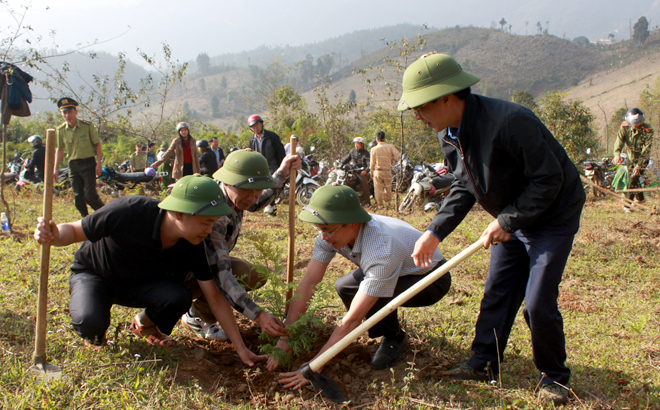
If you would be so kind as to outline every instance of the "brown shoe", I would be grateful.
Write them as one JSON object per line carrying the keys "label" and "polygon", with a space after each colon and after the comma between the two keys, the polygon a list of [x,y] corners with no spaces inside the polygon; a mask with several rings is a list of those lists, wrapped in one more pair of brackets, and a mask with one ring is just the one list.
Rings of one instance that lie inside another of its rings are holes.
{"label": "brown shoe", "polygon": [[568,404],[568,389],[558,384],[543,384],[539,392],[539,398],[543,401],[548,402],[552,401],[555,406]]}
{"label": "brown shoe", "polygon": [[140,337],[144,338],[146,342],[153,345],[166,346],[166,347],[175,345],[176,341],[168,336],[164,334],[159,330],[155,324],[147,326],[142,325],[139,321],[137,317],[134,317],[130,325],[131,332]]}

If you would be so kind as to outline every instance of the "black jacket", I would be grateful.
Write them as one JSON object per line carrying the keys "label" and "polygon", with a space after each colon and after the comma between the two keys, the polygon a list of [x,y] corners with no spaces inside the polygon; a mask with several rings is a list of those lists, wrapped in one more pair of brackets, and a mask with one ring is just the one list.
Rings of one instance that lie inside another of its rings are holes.
{"label": "black jacket", "polygon": [[214,172],[218,169],[217,158],[215,153],[209,148],[203,153],[199,159],[200,167],[200,174],[205,175],[212,176]]}
{"label": "black jacket", "polygon": [[346,165],[349,161],[355,166],[359,168],[369,168],[370,162],[370,152],[363,148],[359,151],[357,148],[353,148],[345,158],[341,162],[342,165]]}
{"label": "black jacket", "polygon": [[27,166],[29,170],[34,172],[37,177],[43,180],[44,176],[45,151],[45,146],[41,145],[34,150],[32,157]]}
{"label": "black jacket", "polygon": [[262,138],[262,146],[260,151],[258,148],[258,143],[256,135],[253,134],[249,142],[249,147],[254,151],[259,152],[267,159],[270,173],[273,174],[279,167],[285,156],[284,147],[278,135],[272,131],[264,130],[264,135]]}
{"label": "black jacket", "polygon": [[442,240],[458,226],[476,201],[488,212],[497,219],[504,230],[511,232],[523,228],[533,229],[537,227],[561,224],[581,209],[585,201],[585,193],[580,180],[579,173],[563,148],[539,119],[529,109],[513,103],[476,95],[469,95],[463,115],[460,130],[452,129],[452,135],[459,135],[455,140],[444,131],[439,134],[448,166],[456,179],[449,194],[428,228]]}

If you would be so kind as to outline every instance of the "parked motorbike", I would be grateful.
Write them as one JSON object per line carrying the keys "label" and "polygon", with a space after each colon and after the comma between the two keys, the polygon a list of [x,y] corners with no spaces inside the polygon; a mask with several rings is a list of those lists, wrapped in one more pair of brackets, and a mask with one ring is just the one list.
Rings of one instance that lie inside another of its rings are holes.
{"label": "parked motorbike", "polygon": [[426,211],[434,209],[438,210],[440,205],[449,191],[454,180],[454,176],[447,172],[444,168],[440,170],[441,174],[432,166],[428,164],[422,163],[422,170],[414,174],[408,193],[399,206],[399,211],[403,212],[414,207],[418,206],[422,208]]}
{"label": "parked motorbike", "polygon": [[[297,171],[296,182],[296,190],[295,194],[296,198],[296,202],[302,206],[308,205],[312,195],[319,186],[318,182],[313,178],[308,170],[304,167]],[[290,192],[288,179],[283,189],[275,202],[278,203],[289,199],[289,192]]]}
{"label": "parked motorbike", "polygon": [[[603,169],[597,161],[598,160],[590,159],[583,162],[584,170],[585,177],[598,186],[604,187],[604,174]],[[606,195],[594,187],[591,187],[594,197],[604,196]]]}
{"label": "parked motorbike", "polygon": [[[410,163],[409,158],[407,153],[403,153],[402,160],[392,168],[392,191],[401,193],[405,192],[409,189],[414,173],[413,167]],[[402,176],[401,171],[403,167],[403,174]],[[399,184],[399,178],[401,182]]]}
{"label": "parked motorbike", "polygon": [[102,175],[97,178],[102,186],[100,192],[114,196],[119,196],[122,191],[127,188],[131,189],[135,188],[139,183],[146,189],[155,192],[160,192],[162,188],[160,182],[163,176],[167,176],[168,172],[153,172],[153,176],[144,172],[128,173],[117,172],[111,167],[104,165],[102,171]]}
{"label": "parked motorbike", "polygon": [[19,175],[22,167],[23,159],[16,153],[12,161],[8,165],[9,172],[3,174],[2,178],[2,182],[8,184],[16,183],[19,179]]}

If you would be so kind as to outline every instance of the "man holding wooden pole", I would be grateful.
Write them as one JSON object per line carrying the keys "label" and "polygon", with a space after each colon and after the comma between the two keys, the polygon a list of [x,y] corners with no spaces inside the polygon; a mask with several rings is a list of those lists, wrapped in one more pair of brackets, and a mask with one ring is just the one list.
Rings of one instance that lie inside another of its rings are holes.
{"label": "man holding wooden pole", "polygon": [[[415,243],[423,234],[407,223],[393,218],[369,214],[362,208],[358,194],[349,187],[325,185],[314,192],[307,207],[299,215],[299,219],[313,224],[318,232],[311,261],[303,278],[293,299],[285,323],[292,324],[305,312],[317,286],[323,279],[329,264],[337,253],[359,266],[335,282],[335,288],[346,307],[347,312],[317,356],[329,349],[359,325],[364,319],[372,316],[390,301],[405,291],[445,262],[438,248],[433,254],[431,267],[416,267],[411,256]],[[373,356],[370,366],[375,370],[384,370],[393,365],[399,358],[407,345],[406,334],[400,327],[396,309],[369,330],[370,338],[382,337],[380,344]],[[433,305],[447,294],[451,285],[451,276],[447,273],[404,304],[405,307],[417,307]],[[280,382],[284,387],[296,389],[310,383],[299,371],[281,374]],[[279,364],[274,357],[269,357],[268,370],[275,370]],[[281,339],[277,347],[290,351],[288,343]]]}

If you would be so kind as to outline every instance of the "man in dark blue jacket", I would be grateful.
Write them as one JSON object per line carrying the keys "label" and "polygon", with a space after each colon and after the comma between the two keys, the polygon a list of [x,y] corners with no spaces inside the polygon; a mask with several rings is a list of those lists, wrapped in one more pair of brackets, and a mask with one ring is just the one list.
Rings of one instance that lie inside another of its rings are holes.
{"label": "man in dark blue jacket", "polygon": [[[254,134],[250,139],[249,144],[249,148],[262,154],[268,162],[269,171],[273,174],[277,171],[286,154],[282,143],[279,136],[275,133],[264,129],[263,119],[256,114],[249,117],[248,124]],[[277,198],[274,198],[272,203],[267,206],[263,211],[273,217],[277,210],[274,203]]]}
{"label": "man in dark blue jacket", "polygon": [[462,70],[459,64],[448,55],[430,54],[419,59],[406,70],[403,77],[403,93],[398,110],[414,109],[414,117],[436,131],[450,169],[456,179],[442,207],[415,246],[413,257],[418,264],[425,266],[440,242],[459,225],[476,201],[496,219],[483,231],[484,248],[494,245],[491,251],[490,265],[472,347],[473,355],[467,362],[447,373],[453,379],[488,380],[499,372],[498,363],[503,360],[503,353],[518,310],[525,299],[524,315],[532,336],[533,360],[541,375],[541,397],[557,404],[567,403],[570,369],[565,365],[566,355],[563,322],[557,302],[562,275],[571,250],[585,196],[577,170],[559,143],[544,125],[530,110],[516,104],[472,94],[469,88],[478,82],[479,78]]}

